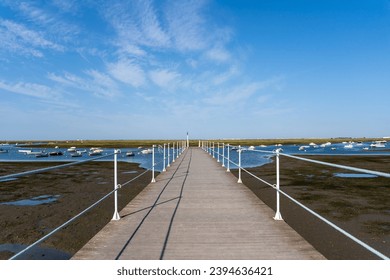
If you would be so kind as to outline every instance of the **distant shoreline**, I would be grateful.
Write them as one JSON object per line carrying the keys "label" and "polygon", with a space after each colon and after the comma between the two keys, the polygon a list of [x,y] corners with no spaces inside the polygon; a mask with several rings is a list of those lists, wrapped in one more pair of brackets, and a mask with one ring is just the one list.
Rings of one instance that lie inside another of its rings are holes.
{"label": "distant shoreline", "polygon": [[[21,146],[52,147],[59,146],[64,148],[73,146],[94,147],[113,148],[136,147],[142,146],[147,147],[154,145],[162,145],[165,143],[175,143],[187,140],[183,136],[183,139],[165,139],[153,140],[149,139],[141,140],[123,140],[125,139],[117,140],[0,140],[0,144],[8,143],[13,145],[17,144]],[[320,144],[328,142],[336,143],[349,142],[356,142],[360,141],[367,142],[389,139],[384,137],[370,138],[363,137],[359,138],[348,137],[342,138],[336,137],[334,138],[309,138],[263,139],[233,139],[229,138],[213,139],[189,139],[190,146],[198,146],[200,141],[206,141],[223,143],[233,145],[241,145],[246,146],[255,145],[273,145],[277,144],[288,145],[293,145],[308,144],[313,142],[317,144]]]}

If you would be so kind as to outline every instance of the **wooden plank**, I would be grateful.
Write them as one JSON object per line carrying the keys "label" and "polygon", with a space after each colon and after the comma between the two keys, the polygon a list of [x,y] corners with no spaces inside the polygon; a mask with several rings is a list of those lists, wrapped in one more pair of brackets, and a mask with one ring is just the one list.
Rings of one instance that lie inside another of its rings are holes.
{"label": "wooden plank", "polygon": [[166,171],[157,176],[156,182],[149,185],[121,211],[121,220],[112,221],[76,254],[73,259],[236,259],[325,259],[322,255],[283,221],[275,221],[273,211],[260,200],[245,186],[237,183],[236,179],[200,148],[190,148]]}

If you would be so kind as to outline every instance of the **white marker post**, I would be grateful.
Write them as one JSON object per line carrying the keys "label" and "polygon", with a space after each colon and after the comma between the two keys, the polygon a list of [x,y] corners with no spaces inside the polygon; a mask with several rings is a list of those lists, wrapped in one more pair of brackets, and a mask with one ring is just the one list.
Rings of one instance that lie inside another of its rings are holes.
{"label": "white marker post", "polygon": [[115,150],[114,153],[114,191],[115,189],[114,196],[114,214],[112,220],[119,220],[120,218],[120,216],[118,212],[118,193],[117,195],[118,190],[120,187],[120,185],[118,185],[117,174],[117,154],[120,153],[120,150]]}
{"label": "white marker post", "polygon": [[154,151],[155,145],[152,145],[152,178],[151,182],[153,183],[156,182],[154,174],[155,166],[155,149]]}
{"label": "white marker post", "polygon": [[239,157],[239,174],[238,183],[242,183],[241,176],[241,154],[242,150],[241,149],[241,145],[239,145],[239,151],[238,149]]}
{"label": "white marker post", "polygon": [[280,186],[280,177],[279,158],[279,154],[281,149],[277,149],[276,152],[276,192],[277,190],[276,196],[277,202],[276,200],[277,208],[276,213],[274,219],[277,220],[283,220],[280,211],[280,192],[279,194]]}
{"label": "white marker post", "polygon": [[166,170],[166,161],[165,163],[166,159],[166,145],[164,142],[163,149],[163,172],[167,171]]}

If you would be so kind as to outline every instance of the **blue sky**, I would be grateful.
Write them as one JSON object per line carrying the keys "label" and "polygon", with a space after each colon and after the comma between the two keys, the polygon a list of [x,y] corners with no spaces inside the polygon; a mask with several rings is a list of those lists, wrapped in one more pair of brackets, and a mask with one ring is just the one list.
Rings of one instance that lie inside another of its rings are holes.
{"label": "blue sky", "polygon": [[1,131],[0,140],[22,139],[151,139],[184,138],[188,130],[191,138],[285,138],[350,136],[355,137],[374,137],[389,136],[390,74],[390,1],[330,0],[304,1],[242,0],[150,1],[146,0],[98,1],[55,0],[49,1],[24,1],[0,0],[0,117]]}

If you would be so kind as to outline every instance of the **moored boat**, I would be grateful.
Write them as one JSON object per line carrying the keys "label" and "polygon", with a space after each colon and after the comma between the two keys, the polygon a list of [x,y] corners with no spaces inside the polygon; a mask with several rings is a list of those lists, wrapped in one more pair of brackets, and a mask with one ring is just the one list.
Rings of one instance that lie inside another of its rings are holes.
{"label": "moored boat", "polygon": [[82,157],[82,153],[77,151],[73,153],[72,152],[71,157]]}
{"label": "moored boat", "polygon": [[376,141],[371,144],[370,143],[370,147],[375,148],[385,148],[385,146],[387,142],[388,141],[382,140],[380,141]]}
{"label": "moored boat", "polygon": [[42,152],[35,154],[36,159],[37,158],[48,157],[49,155],[49,154],[45,152]]}
{"label": "moored boat", "polygon": [[76,147],[73,146],[73,147],[68,148],[67,151],[70,152],[76,152]]}
{"label": "moored boat", "polygon": [[91,148],[89,154],[91,156],[97,156],[102,155],[103,150],[100,148]]}
{"label": "moored boat", "polygon": [[63,152],[61,151],[52,151],[54,152],[50,152],[49,155],[52,156],[62,156],[63,154]]}
{"label": "moored boat", "polygon": [[30,149],[22,149],[18,150],[19,153],[23,153],[28,154],[26,153],[30,153],[33,151]]}
{"label": "moored boat", "polygon": [[151,154],[153,152],[152,149],[145,149],[140,152],[143,154]]}

